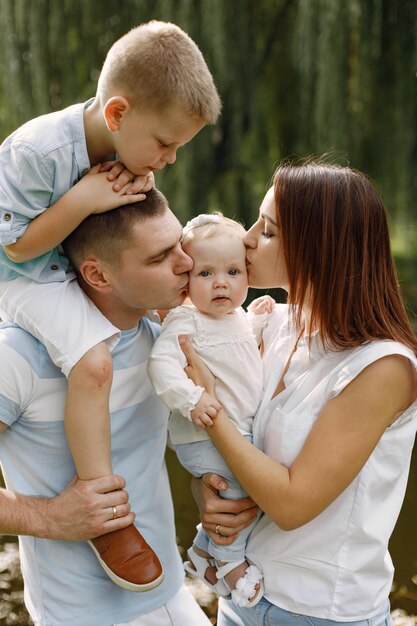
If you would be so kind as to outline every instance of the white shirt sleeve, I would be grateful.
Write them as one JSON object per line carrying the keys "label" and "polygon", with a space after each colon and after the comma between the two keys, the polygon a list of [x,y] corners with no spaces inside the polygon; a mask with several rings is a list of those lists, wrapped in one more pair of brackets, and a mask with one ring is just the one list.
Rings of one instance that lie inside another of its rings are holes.
{"label": "white shirt sleeve", "polygon": [[259,314],[255,314],[251,309],[249,304],[247,312],[247,318],[250,324],[258,346],[261,344],[264,330],[266,326],[268,321],[269,315],[268,313]]}
{"label": "white shirt sleeve", "polygon": [[177,410],[190,421],[192,422],[190,413],[200,398],[204,390],[203,388],[195,385],[184,372],[184,368],[187,364],[186,359],[179,345],[178,335],[192,335],[196,330],[192,316],[187,314],[183,309],[178,308],[170,312],[164,321],[160,336],[155,343],[148,361],[148,373],[157,394],[171,411]]}
{"label": "white shirt sleeve", "polygon": [[281,323],[283,314],[287,313],[288,306],[275,303],[271,312],[267,312],[260,314],[255,314],[254,307],[255,300],[248,306],[246,315],[252,329],[252,331],[256,339],[258,346],[260,346],[262,341],[266,342],[270,325],[275,329],[277,323]]}

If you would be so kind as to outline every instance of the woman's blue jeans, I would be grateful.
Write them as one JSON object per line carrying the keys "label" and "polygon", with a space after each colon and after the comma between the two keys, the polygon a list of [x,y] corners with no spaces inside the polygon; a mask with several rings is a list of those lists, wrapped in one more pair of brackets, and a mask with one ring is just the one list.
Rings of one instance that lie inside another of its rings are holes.
{"label": "woman's blue jeans", "polygon": [[387,601],[387,608],[380,614],[369,619],[351,622],[339,622],[288,612],[272,604],[264,598],[253,608],[241,608],[236,606],[232,601],[221,598],[219,604],[217,626],[392,626],[389,604]]}

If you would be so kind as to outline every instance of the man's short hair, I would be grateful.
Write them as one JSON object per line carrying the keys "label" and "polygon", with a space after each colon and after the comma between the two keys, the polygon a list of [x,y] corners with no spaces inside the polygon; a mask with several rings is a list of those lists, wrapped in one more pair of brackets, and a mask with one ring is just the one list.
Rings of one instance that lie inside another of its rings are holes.
{"label": "man's short hair", "polygon": [[106,212],[98,214],[90,214],[63,242],[64,250],[75,270],[78,271],[83,260],[89,256],[94,255],[118,268],[122,251],[129,246],[132,236],[133,229],[136,223],[143,222],[147,219],[164,215],[168,207],[167,198],[158,190],[154,188],[146,192],[146,197],[143,201],[121,206]]}
{"label": "man's short hair", "polygon": [[210,72],[200,50],[191,38],[175,24],[153,20],[131,30],[113,44],[108,53],[99,78],[97,93],[103,103],[112,96],[119,95],[131,98],[133,106],[140,105],[160,112],[175,104],[183,107],[186,113],[207,123],[215,123],[221,110],[221,102]]}

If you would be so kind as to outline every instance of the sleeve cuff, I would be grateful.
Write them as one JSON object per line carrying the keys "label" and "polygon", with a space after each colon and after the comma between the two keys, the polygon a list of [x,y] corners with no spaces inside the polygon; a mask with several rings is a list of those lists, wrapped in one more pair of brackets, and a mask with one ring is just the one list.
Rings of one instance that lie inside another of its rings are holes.
{"label": "sleeve cuff", "polygon": [[0,218],[0,243],[3,245],[7,245],[15,243],[24,233],[28,225],[28,220],[19,219],[16,215],[9,211],[2,211]]}
{"label": "sleeve cuff", "polygon": [[200,399],[202,395],[202,394],[205,390],[204,388],[197,386],[196,386],[193,394],[191,398],[189,398],[189,402],[186,408],[185,416],[189,422],[192,422],[191,411],[193,410]]}

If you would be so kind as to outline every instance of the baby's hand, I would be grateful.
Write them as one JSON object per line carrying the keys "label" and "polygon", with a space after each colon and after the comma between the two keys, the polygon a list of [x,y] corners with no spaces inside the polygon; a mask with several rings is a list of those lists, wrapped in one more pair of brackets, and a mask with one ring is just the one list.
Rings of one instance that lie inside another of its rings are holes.
{"label": "baby's hand", "polygon": [[155,186],[155,181],[153,172],[147,173],[149,174],[137,176],[128,170],[121,161],[107,161],[101,165],[100,172],[108,172],[107,177],[108,181],[114,181],[113,188],[114,191],[119,191],[126,185],[125,194],[130,195],[137,194],[141,192],[144,193]]}
{"label": "baby's hand", "polygon": [[191,413],[192,421],[198,426],[202,428],[213,425],[213,421],[221,407],[220,403],[208,393],[204,391]]}
{"label": "baby's hand", "polygon": [[248,308],[248,311],[255,315],[260,315],[266,313],[271,313],[275,306],[275,302],[273,298],[267,295],[258,298],[252,301]]}

